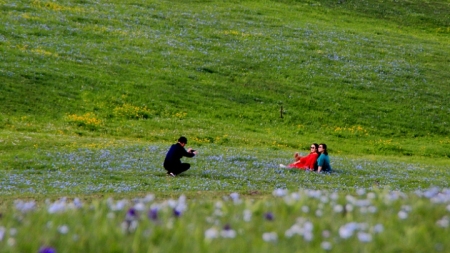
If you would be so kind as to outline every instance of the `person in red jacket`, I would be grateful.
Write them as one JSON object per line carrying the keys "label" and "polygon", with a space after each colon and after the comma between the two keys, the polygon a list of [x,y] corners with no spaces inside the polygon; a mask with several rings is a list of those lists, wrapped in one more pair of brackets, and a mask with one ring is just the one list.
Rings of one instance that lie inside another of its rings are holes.
{"label": "person in red jacket", "polygon": [[287,166],[280,164],[280,167],[285,168],[293,168],[305,170],[317,170],[317,165],[316,161],[317,161],[319,155],[318,150],[318,146],[320,146],[316,143],[312,143],[310,147],[310,152],[309,154],[305,156],[301,156],[296,152],[294,156],[295,160],[296,161],[292,163]]}

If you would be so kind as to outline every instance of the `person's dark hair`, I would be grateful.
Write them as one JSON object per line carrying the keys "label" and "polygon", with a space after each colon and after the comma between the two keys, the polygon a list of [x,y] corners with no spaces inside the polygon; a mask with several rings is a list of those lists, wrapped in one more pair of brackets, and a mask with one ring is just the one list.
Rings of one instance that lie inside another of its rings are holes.
{"label": "person's dark hair", "polygon": [[187,138],[183,136],[181,136],[178,140],[178,142],[182,143],[187,144]]}
{"label": "person's dark hair", "polygon": [[324,152],[323,150],[323,154],[328,155],[327,146],[326,144],[322,143],[318,145],[322,145]]}
{"label": "person's dark hair", "polygon": [[319,153],[318,150],[319,144],[315,143],[311,144],[315,146],[315,152],[318,153]]}
{"label": "person's dark hair", "polygon": [[[315,146],[315,153],[319,155],[321,154],[318,152],[318,150],[319,144],[315,143],[311,144]],[[313,167],[314,171],[317,171],[318,170],[318,166],[317,159],[314,163]]]}

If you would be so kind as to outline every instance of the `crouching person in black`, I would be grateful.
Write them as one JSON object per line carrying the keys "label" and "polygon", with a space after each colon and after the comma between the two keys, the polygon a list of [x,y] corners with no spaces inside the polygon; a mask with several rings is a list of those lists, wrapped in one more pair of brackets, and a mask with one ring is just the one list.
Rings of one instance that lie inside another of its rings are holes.
{"label": "crouching person in black", "polygon": [[187,157],[194,157],[198,152],[189,148],[186,152],[185,146],[187,143],[187,137],[182,136],[178,139],[178,143],[172,145],[166,155],[163,165],[168,175],[174,177],[189,169],[191,164],[187,163],[182,163],[180,159],[184,156]]}

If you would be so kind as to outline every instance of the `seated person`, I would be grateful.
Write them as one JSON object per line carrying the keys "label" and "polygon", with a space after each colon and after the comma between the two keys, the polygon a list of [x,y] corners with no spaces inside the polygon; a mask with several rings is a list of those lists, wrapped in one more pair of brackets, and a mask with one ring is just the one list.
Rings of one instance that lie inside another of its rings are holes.
{"label": "seated person", "polygon": [[305,156],[301,156],[297,153],[295,153],[294,157],[296,161],[292,163],[287,166],[280,164],[280,167],[285,168],[293,168],[307,170],[317,170],[317,163],[316,163],[318,156],[319,158],[318,147],[319,146],[317,143],[313,143],[310,147],[311,153]]}
{"label": "seated person", "polygon": [[327,150],[327,145],[323,143],[321,143],[318,148],[320,155],[317,161],[318,168],[317,172],[328,172],[328,173],[332,171],[330,164],[330,162]]}

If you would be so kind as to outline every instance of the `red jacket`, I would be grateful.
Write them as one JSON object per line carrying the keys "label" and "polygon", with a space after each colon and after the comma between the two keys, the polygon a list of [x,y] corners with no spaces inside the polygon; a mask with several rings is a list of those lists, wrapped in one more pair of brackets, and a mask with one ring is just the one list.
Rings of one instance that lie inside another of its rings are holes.
{"label": "red jacket", "polygon": [[297,161],[289,165],[288,167],[300,169],[314,169],[314,165],[316,162],[318,158],[319,154],[314,152],[315,153],[310,153],[309,155],[302,157]]}

